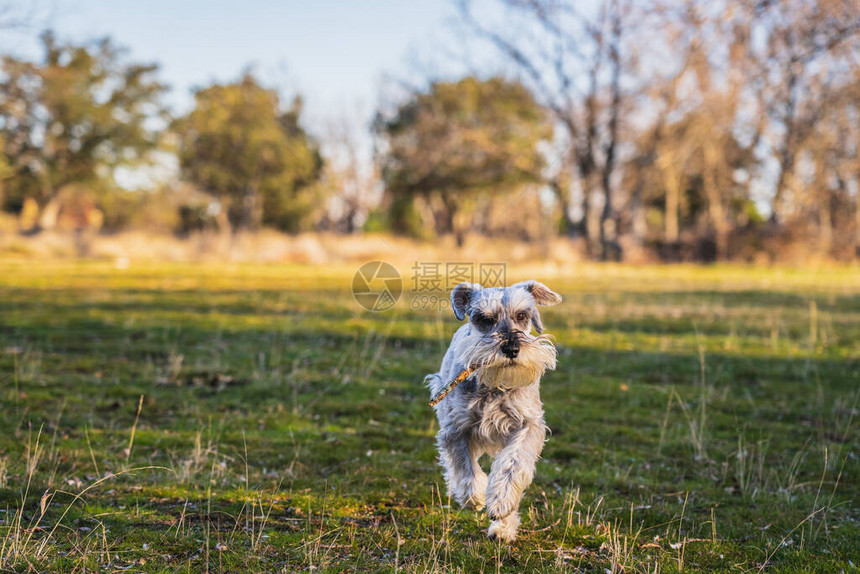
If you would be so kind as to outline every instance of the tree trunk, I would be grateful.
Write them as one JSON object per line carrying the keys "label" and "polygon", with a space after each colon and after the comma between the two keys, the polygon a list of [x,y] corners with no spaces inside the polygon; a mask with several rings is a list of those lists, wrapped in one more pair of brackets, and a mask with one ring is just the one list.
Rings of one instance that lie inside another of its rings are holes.
{"label": "tree trunk", "polygon": [[611,37],[609,48],[609,58],[612,70],[610,115],[608,129],[609,138],[604,150],[604,162],[601,177],[601,182],[604,198],[604,202],[600,222],[600,234],[601,258],[604,262],[610,258],[610,251],[616,259],[614,252],[619,248],[610,249],[610,239],[616,247],[615,237],[608,237],[607,226],[613,213],[611,180],[615,165],[615,159],[621,101],[621,87],[620,83],[621,65],[620,45],[621,41],[621,16],[617,0],[611,3],[612,18]]}
{"label": "tree trunk", "polygon": [[569,212],[570,204],[570,192],[567,183],[556,180],[552,180],[549,184],[555,195],[559,204],[561,212],[561,218],[560,223],[561,227],[560,232],[562,236],[569,236],[575,231],[576,223],[570,216]]}
{"label": "tree trunk", "polygon": [[465,243],[465,234],[464,230],[458,228],[454,232],[455,241],[458,248],[462,248]]}
{"label": "tree trunk", "polygon": [[218,232],[224,237],[228,237],[232,235],[233,231],[227,209],[223,202],[220,202],[220,208],[215,218]]}
{"label": "tree trunk", "polygon": [[784,200],[785,194],[793,169],[793,158],[784,154],[780,161],[779,169],[775,191],[771,206],[770,222],[777,223],[785,220],[782,213],[784,206]]}
{"label": "tree trunk", "polygon": [[796,90],[797,76],[789,66],[788,72],[786,110],[784,121],[785,129],[779,156],[779,169],[774,196],[771,207],[772,211],[770,219],[773,223],[779,222],[784,201],[785,188],[794,166],[795,154],[795,133],[796,127],[795,112],[797,105],[797,95]]}
{"label": "tree trunk", "polygon": [[636,185],[632,193],[629,204],[630,230],[633,239],[637,245],[643,246],[647,231],[647,221],[645,216],[645,212],[642,199],[642,187],[641,182]]}
{"label": "tree trunk", "polygon": [[819,211],[819,226],[820,230],[819,241],[819,250],[822,255],[829,256],[832,246],[833,231],[832,218],[832,211],[831,206],[832,200],[832,196],[829,192],[825,191],[826,195],[819,204],[818,213]]}
{"label": "tree trunk", "polygon": [[[599,228],[599,238],[601,253],[600,255],[601,261],[607,261],[609,257],[609,248],[608,244],[609,240],[607,230],[607,221],[609,220],[609,216],[606,212],[605,206],[601,213]],[[608,199],[604,200],[608,202]]]}
{"label": "tree trunk", "polygon": [[60,208],[60,203],[57,197],[53,196],[41,209],[38,219],[38,226],[39,230],[50,230],[56,227]]}
{"label": "tree trunk", "polygon": [[666,187],[665,210],[665,227],[664,238],[667,243],[677,243],[679,239],[679,215],[681,188],[681,178],[676,172],[675,166],[672,166],[666,171],[664,179]]}
{"label": "tree trunk", "polygon": [[704,154],[705,158],[703,182],[708,200],[708,209],[711,221],[716,237],[716,260],[722,261],[728,258],[728,225],[716,176],[719,165],[719,153],[715,146],[719,144],[718,140],[715,144],[709,142],[704,145]]}
{"label": "tree trunk", "polygon": [[592,198],[595,188],[594,174],[590,174],[582,180],[585,182],[581,207],[582,211],[582,218],[578,225],[580,233],[585,240],[586,254],[589,257],[593,257],[596,252],[595,245],[599,239],[599,219],[595,222],[595,214],[593,213]]}
{"label": "tree trunk", "polygon": [[855,199],[855,259],[860,260],[860,193],[858,193]]}
{"label": "tree trunk", "polygon": [[679,239],[679,223],[680,183],[678,178],[673,175],[671,175],[666,183],[667,187],[666,204],[665,239],[667,242],[676,243]]}
{"label": "tree trunk", "polygon": [[441,196],[442,202],[444,206],[444,214],[442,219],[444,228],[437,231],[440,233],[454,233],[455,227],[455,221],[457,209],[456,202],[449,197],[446,193],[442,193]]}
{"label": "tree trunk", "polygon": [[679,159],[670,144],[658,150],[657,164],[662,174],[665,188],[664,239],[667,246],[676,246],[679,240],[679,216],[682,181],[682,173]]}
{"label": "tree trunk", "polygon": [[259,186],[255,183],[250,183],[246,189],[243,199],[243,213],[244,225],[248,230],[256,231],[260,229],[262,225],[263,213],[263,207],[259,192]]}
{"label": "tree trunk", "polygon": [[608,163],[603,172],[601,180],[604,203],[601,213],[599,228],[599,238],[601,250],[601,260],[606,261],[611,258],[615,259],[617,257],[614,253],[617,249],[616,235],[617,227],[614,225],[611,233],[607,228],[610,223],[614,223],[613,215],[612,201],[611,173],[613,169],[612,162],[607,159]]}

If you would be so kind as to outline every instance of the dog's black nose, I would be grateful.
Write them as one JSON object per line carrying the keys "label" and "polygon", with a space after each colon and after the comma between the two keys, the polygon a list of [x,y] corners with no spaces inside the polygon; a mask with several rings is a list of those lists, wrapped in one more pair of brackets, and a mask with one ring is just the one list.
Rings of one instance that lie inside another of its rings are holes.
{"label": "dog's black nose", "polygon": [[515,333],[509,333],[502,343],[500,350],[507,358],[512,359],[517,358],[519,351],[519,339]]}
{"label": "dog's black nose", "polygon": [[510,359],[514,359],[518,357],[519,350],[516,346],[508,345],[507,344],[502,346],[502,351],[505,356]]}

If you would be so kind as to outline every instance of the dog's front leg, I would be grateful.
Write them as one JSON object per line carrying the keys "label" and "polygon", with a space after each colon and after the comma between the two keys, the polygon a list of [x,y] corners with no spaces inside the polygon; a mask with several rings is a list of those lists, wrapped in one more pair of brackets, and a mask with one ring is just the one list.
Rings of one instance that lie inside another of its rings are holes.
{"label": "dog's front leg", "polygon": [[478,464],[479,452],[470,448],[469,440],[461,433],[455,432],[438,431],[437,440],[441,462],[445,470],[445,477],[449,496],[453,496],[462,507],[478,511],[484,507],[487,484],[487,476]]}
{"label": "dog's front leg", "polygon": [[524,491],[533,480],[536,462],[542,450],[546,434],[545,426],[542,420],[527,423],[512,434],[504,447],[492,464],[487,492],[487,514],[493,520],[488,531],[490,537],[510,542],[515,539],[519,520],[518,508]]}

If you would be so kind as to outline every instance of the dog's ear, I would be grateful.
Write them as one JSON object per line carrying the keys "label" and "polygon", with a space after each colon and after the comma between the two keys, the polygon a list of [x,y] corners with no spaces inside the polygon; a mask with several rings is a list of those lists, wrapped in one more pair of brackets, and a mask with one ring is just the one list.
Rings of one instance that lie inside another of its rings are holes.
{"label": "dog's ear", "polygon": [[474,294],[481,290],[482,286],[476,283],[462,282],[453,289],[451,293],[451,305],[455,316],[459,321],[465,318],[466,311]]}
{"label": "dog's ear", "polygon": [[512,287],[520,287],[525,289],[531,293],[537,305],[546,306],[552,306],[561,303],[562,297],[542,283],[534,280],[530,280],[517,283]]}
{"label": "dog's ear", "polygon": [[531,311],[530,318],[535,331],[539,334],[543,333],[544,327],[541,320],[539,312],[534,307]]}

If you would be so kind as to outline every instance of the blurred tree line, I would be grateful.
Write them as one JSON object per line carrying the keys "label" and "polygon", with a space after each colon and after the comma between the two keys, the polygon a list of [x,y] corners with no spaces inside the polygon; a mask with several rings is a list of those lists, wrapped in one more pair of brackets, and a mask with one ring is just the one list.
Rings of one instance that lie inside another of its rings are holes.
{"label": "blurred tree line", "polygon": [[[779,258],[784,251],[849,260],[860,255],[860,5],[856,0],[706,1],[602,0],[586,12],[574,0],[458,0],[461,25],[473,40],[491,48],[500,65],[498,74],[474,73],[457,78],[432,78],[378,110],[372,128],[374,161],[361,160],[360,146],[346,130],[316,138],[303,127],[301,98],[284,99],[247,71],[235,81],[197,89],[191,111],[173,118],[162,102],[167,87],[158,81],[156,65],[134,63],[109,39],[83,44],[60,42],[50,31],[42,35],[42,57],[34,61],[6,55],[0,63],[0,209],[16,217],[21,232],[30,233],[61,226],[112,231],[134,226],[185,234],[196,231],[243,232],[269,226],[289,233],[312,229],[345,232],[388,230],[427,239],[450,234],[462,245],[470,233],[532,240],[566,236],[593,259],[614,260],[649,253],[668,261]],[[177,174],[153,187],[139,182],[171,162]]]}
{"label": "blurred tree line", "polygon": [[230,226],[235,229],[255,230],[266,224],[292,233],[302,229],[319,198],[319,183],[322,161],[316,144],[300,126],[301,100],[296,97],[288,108],[282,109],[277,92],[262,88],[250,74],[245,74],[236,84],[210,86],[195,93],[195,107],[187,116],[176,121],[173,126],[179,140],[179,160],[184,177],[218,199],[225,210]]}
{"label": "blurred tree line", "polygon": [[[385,141],[384,153],[380,154],[381,174],[390,198],[388,208],[391,228],[395,231],[419,236],[453,232],[459,245],[463,243],[467,231],[488,232],[487,222],[475,220],[490,209],[488,203],[494,199],[511,199],[509,195],[528,183],[538,183],[545,161],[536,144],[551,137],[552,127],[546,114],[523,85],[496,78],[483,81],[472,76],[456,82],[435,82],[426,93],[419,93],[398,108],[391,118],[378,117],[376,129]],[[418,212],[418,203],[426,208],[426,215]]]}
{"label": "blurred tree line", "polygon": [[[558,168],[545,176],[548,187],[556,192],[563,232],[579,239],[592,258],[613,259],[644,247],[668,260],[750,258],[763,251],[772,254],[791,249],[843,258],[860,257],[860,92],[860,4],[855,0],[662,1],[602,0],[593,13],[583,13],[581,3],[562,0],[459,0],[459,11],[467,29],[498,52],[551,117],[557,134]],[[503,19],[493,22],[486,15],[501,11]]]}

